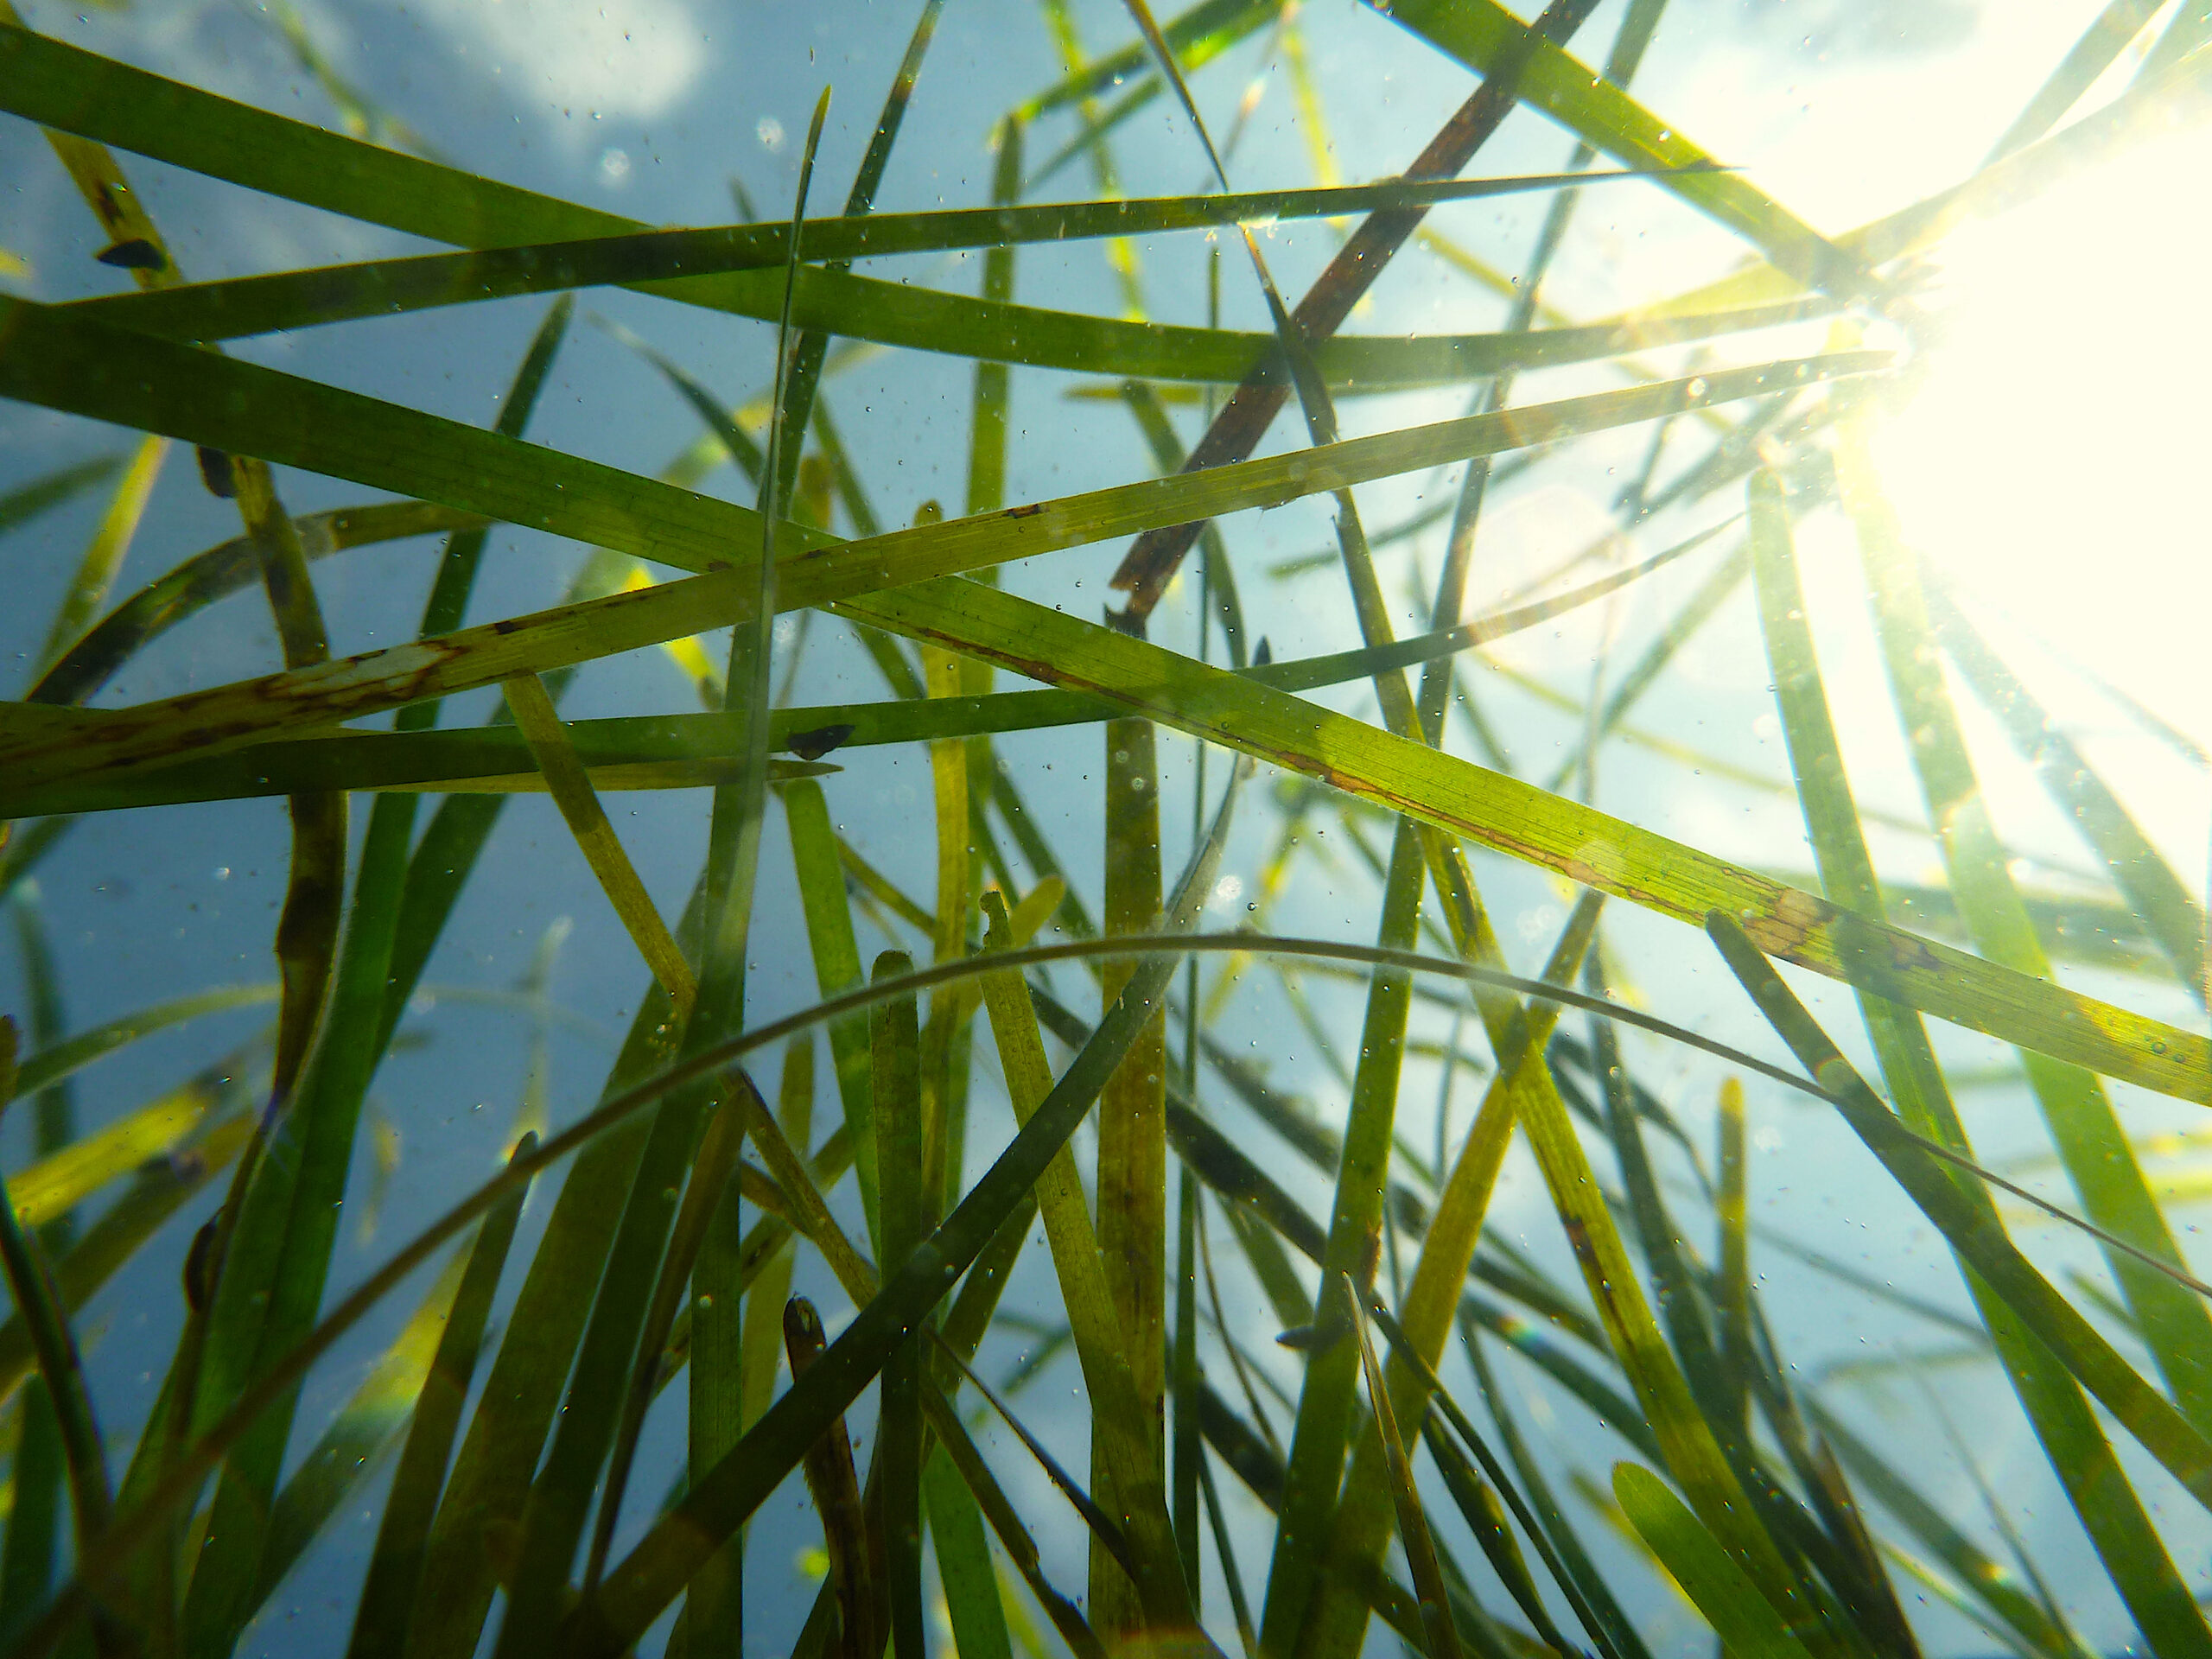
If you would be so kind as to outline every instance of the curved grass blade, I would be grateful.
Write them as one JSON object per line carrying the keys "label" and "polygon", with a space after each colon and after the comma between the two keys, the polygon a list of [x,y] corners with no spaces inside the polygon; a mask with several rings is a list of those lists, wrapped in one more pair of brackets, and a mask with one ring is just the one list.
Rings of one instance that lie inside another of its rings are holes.
{"label": "curved grass blade", "polygon": [[[88,630],[45,671],[26,700],[54,704],[80,704],[143,646],[218,600],[259,579],[257,557],[250,539],[241,536],[194,555],[133,594]],[[312,562],[349,549],[423,535],[483,528],[486,519],[429,502],[380,503],[300,516],[294,519],[306,557]]]}
{"label": "curved grass blade", "polygon": [[[256,1424],[270,1402],[284,1396],[323,1353],[367,1311],[466,1228],[537,1171],[582,1147],[588,1150],[563,1191],[563,1205],[584,1190],[583,1171],[617,1154],[629,1160],[615,1174],[634,1166],[637,1145],[648,1122],[643,1109],[754,1049],[897,993],[917,991],[983,970],[987,965],[1018,967],[1111,952],[1113,942],[1084,941],[1027,950],[996,965],[965,960],[921,971],[897,987],[856,990],[737,1038],[609,1099],[595,1111],[552,1138],[528,1160],[519,1160],[424,1231],[342,1300],[307,1338],[181,1456],[129,1515],[120,1517],[100,1557],[85,1563],[82,1579],[60,1595],[20,1646],[25,1659],[41,1659],[87,1611],[89,1583],[102,1583],[159,1529],[172,1506],[191,1495],[231,1446]],[[1610,1007],[1581,994],[1451,961],[1323,942],[1274,940],[1262,947],[1269,951],[1395,965],[1456,976],[1569,1006],[1601,1009],[1617,1020],[1649,1028],[1803,1092],[1828,1096],[1802,1077],[1629,1008]],[[1174,918],[1195,917],[1217,868],[1227,819],[1221,817],[1179,887]],[[1128,943],[1123,950],[1160,950],[1154,962],[1171,964],[1173,953],[1192,949],[1235,952],[1255,948],[1243,935],[1209,936],[1167,934]],[[1091,1088],[1115,1058],[1088,1045],[1090,1076],[1073,1086],[1064,1080],[1047,1103],[1057,1106],[1062,1122],[1071,1125],[1081,1112],[1066,1103],[1073,1088]],[[915,1295],[938,1295],[957,1273],[944,1274],[930,1246],[909,1263]],[[666,1022],[666,1005],[650,995],[632,1032],[632,1050],[648,1044]],[[995,1249],[1004,1236],[1017,1248],[1033,1215],[1016,1199],[1015,1210],[988,1243]],[[479,1472],[465,1503],[449,1492],[446,1507],[467,1511],[478,1527],[487,1525],[481,1495],[485,1483]],[[534,1327],[531,1338],[553,1349],[572,1352],[581,1306],[565,1322],[566,1335]],[[543,1415],[526,1451],[534,1453],[566,1368],[550,1368],[551,1382],[540,1390]],[[886,1314],[868,1340],[887,1342],[896,1338],[895,1316]],[[487,1577],[472,1618],[479,1623],[490,1596],[489,1572],[478,1555],[473,1559]],[[1021,1156],[1043,1164],[1054,1147],[1024,1142]],[[601,1197],[594,1209],[579,1198],[577,1211],[612,1220],[613,1207]],[[503,1402],[522,1397],[517,1384],[497,1384],[493,1391]],[[1141,1015],[1124,1001],[1121,1029],[1125,1036]],[[769,1236],[756,1255],[748,1245],[748,1261],[759,1261],[776,1241]],[[465,1445],[455,1481],[469,1468],[469,1447]],[[533,1284],[524,1283],[524,1303],[530,1313],[543,1311],[528,1300]],[[537,1281],[550,1253],[542,1251],[531,1278]],[[626,1125],[636,1128],[633,1135],[607,1134]],[[1164,988],[1173,967],[1162,967],[1160,984]],[[512,1331],[502,1362],[513,1352]],[[866,1377],[850,1385],[856,1395]],[[1016,1191],[1025,1193],[1031,1174]]]}
{"label": "curved grass blade", "polygon": [[13,1069],[7,1088],[0,1090],[0,1103],[52,1087],[92,1063],[155,1033],[211,1014],[265,1005],[278,999],[279,987],[271,983],[217,988],[156,1004],[90,1028],[59,1044],[28,1056]]}

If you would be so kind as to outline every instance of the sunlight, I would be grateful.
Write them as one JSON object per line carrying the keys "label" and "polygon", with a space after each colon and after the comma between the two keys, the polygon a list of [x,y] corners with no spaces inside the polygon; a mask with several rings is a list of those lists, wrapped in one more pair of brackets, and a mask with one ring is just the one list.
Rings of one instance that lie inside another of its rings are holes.
{"label": "sunlight", "polygon": [[2212,588],[2205,548],[2206,394],[2212,379],[2212,334],[2202,326],[2205,233],[2189,202],[2212,154],[2212,138],[2199,131],[2167,137],[2070,182],[2014,214],[1964,230],[1942,248],[1936,308],[1947,330],[1923,385],[1877,438],[1877,455],[1908,536],[1965,585],[2044,638],[2065,638],[2079,658],[2193,736],[2212,736],[2212,708],[2202,695],[2203,626]]}

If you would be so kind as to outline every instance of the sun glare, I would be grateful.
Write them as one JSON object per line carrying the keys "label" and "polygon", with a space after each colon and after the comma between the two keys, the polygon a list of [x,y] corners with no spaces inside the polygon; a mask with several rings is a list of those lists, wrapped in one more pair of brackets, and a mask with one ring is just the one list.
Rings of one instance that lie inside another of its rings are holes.
{"label": "sun glare", "polygon": [[1876,457],[1909,537],[1960,582],[2199,740],[2212,739],[2212,702],[2204,696],[2205,626],[2212,605],[2204,486],[2212,454],[2212,333],[2206,322],[2207,235],[2196,189],[2212,157],[2212,137],[2201,130],[2165,137],[2073,181],[2012,215],[1967,228],[1944,245],[1935,304],[1942,326],[1921,387],[1876,437]]}

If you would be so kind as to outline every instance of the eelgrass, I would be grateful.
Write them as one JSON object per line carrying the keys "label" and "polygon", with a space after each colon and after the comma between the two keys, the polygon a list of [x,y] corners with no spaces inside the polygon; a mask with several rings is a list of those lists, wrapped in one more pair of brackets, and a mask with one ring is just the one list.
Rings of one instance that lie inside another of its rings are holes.
{"label": "eelgrass", "polygon": [[[1135,1649],[1339,1659],[1379,1620],[1433,1658],[1678,1650],[1692,1613],[1736,1655],[1858,1656],[1955,1642],[1960,1619],[2017,1653],[2212,1653],[2187,1561],[2212,1510],[2212,1319],[2129,1116],[2145,1093],[2212,1105],[2211,952],[2192,875],[2040,700],[2034,671],[1916,553],[1890,505],[1868,435],[1942,349],[1904,335],[1920,262],[1963,223],[2004,212],[2208,108],[2207,19],[2114,0],[1957,188],[1827,237],[1630,91],[1663,0],[1636,0],[1599,50],[1587,1],[1397,0],[1389,19],[1480,79],[1402,177],[1344,187],[1302,31],[1281,0],[1126,1],[1133,44],[1087,62],[1063,0],[1045,0],[1067,77],[991,124],[994,166],[975,203],[899,210],[891,160],[916,90],[946,72],[927,0],[835,217],[808,209],[825,92],[789,219],[657,231],[442,161],[288,11],[276,27],[353,137],[251,107],[0,22],[0,109],[46,129],[91,211],[87,246],[137,292],[53,305],[0,296],[0,393],[141,435],[0,489],[0,534],[29,557],[76,496],[106,493],[51,616],[23,619],[21,700],[0,705],[0,887],[19,920],[27,1052],[0,1024],[0,1102],[27,1096],[35,1153],[5,1182],[0,1390],[11,1397],[0,1644],[215,1659],[263,1635],[302,1562],[359,1586],[301,1651],[925,1656]],[[524,1112],[480,1183],[343,1284],[337,1232],[370,1097],[438,952],[481,926],[508,798],[543,791],[575,847],[569,899],[612,913],[640,998],[589,1111],[546,1122],[550,953],[515,1005],[535,1022]],[[1916,1217],[1950,1249],[1964,1311],[1825,1257],[1783,1226],[1830,1297],[1942,1327],[2030,1432],[2107,1583],[2057,1590],[1987,1493],[1988,1517],[1944,1506],[1904,1443],[1855,1421],[1843,1370],[1800,1370],[1757,1265],[1773,1228],[1745,1084],[1820,1116],[1873,1157],[1833,1197]],[[73,1031],[36,880],[96,818],[285,796],[292,819],[275,976],[213,967]],[[733,403],[647,324],[599,319],[704,430],[657,479],[522,441],[582,287],[630,289],[626,315],[752,340],[772,324],[763,394]],[[555,295],[490,430],[220,353],[215,341]],[[126,175],[120,151],[457,250],[193,283]],[[1586,234],[1584,189],[1664,194],[1736,238],[1752,263],[1703,288],[1576,321],[1545,284]],[[1855,794],[1799,551],[1813,527],[1847,524],[1923,816]],[[847,444],[840,340],[918,355],[971,395],[962,507],[881,508],[904,457]],[[1604,607],[1649,618],[1637,654],[1580,679],[1539,782],[1510,757],[1551,744],[1532,711],[1524,736],[1461,659]],[[1098,376],[1158,474],[1008,505],[1056,462],[1015,414],[1038,369]],[[1723,616],[1754,619],[1788,777],[1682,734],[1667,690]],[[1501,505],[1625,442],[1639,456],[1601,518],[1478,616],[1470,597]],[[317,572],[353,549],[446,536],[416,638],[331,662]],[[2056,1201],[1976,1161],[1947,1026],[2013,1053],[2073,1192]],[[1313,189],[1235,194],[1248,111],[1213,124],[1211,65],[1255,35],[1290,67]],[[1640,828],[1639,800],[1611,781],[1629,747],[1729,808],[1794,801],[1813,870]],[[1320,563],[1263,559],[1246,510],[1329,498],[1345,625],[1328,651],[1275,661],[1265,581],[1318,592]],[[282,664],[237,659],[190,692],[88,705],[251,582],[276,624]],[[251,1007],[274,1022],[143,1101],[79,1121],[76,1074],[158,1034]],[[111,1284],[181,1321],[141,1423],[105,1405],[80,1344]],[[558,607],[468,626],[502,524],[595,548]],[[1967,690],[2080,833],[2031,860],[2003,839]],[[1164,100],[1219,191],[1124,200],[1113,148],[1133,113]],[[570,681],[659,645],[707,710],[565,720]],[[1402,332],[1384,270],[1435,262],[1511,296],[1480,334]],[[1097,238],[1129,316],[1016,302],[1032,249]],[[687,906],[614,805],[628,791],[684,791],[707,846]],[[1478,196],[1547,192],[1531,252],[1503,279],[1431,211]],[[242,533],[195,553],[162,521],[163,457],[188,444],[207,489],[236,499]],[[1211,264],[1201,308],[1151,290],[1147,238],[1241,232],[1248,258]],[[779,1490],[804,1491],[822,1582],[805,1610],[753,1525]],[[1281,289],[1250,226],[1332,217],[1338,256],[1300,299]],[[1493,179],[1480,152],[1521,108],[1577,141],[1562,170]],[[1353,394],[1453,388],[1460,417],[1341,435]],[[980,296],[853,268],[887,254],[984,250]],[[1358,492],[1457,467],[1444,504],[1370,532]],[[2031,1213],[2094,1245],[2111,1284],[2031,1258],[2009,1229]],[[795,702],[849,632],[888,694]],[[926,805],[870,812],[872,751],[925,755]],[[1776,963],[1833,980],[1857,1000],[1872,1065],[1845,1056],[1832,1001],[1809,1007]],[[300,1419],[353,1338],[386,1346],[325,1424]],[[295,515],[277,467],[383,493],[356,509]],[[1098,618],[1066,551],[1134,536]],[[763,961],[799,964],[821,1001],[777,1003]],[[1086,156],[1100,200],[1032,197]],[[1580,365],[1577,395],[1529,398],[1516,377]],[[1221,326],[1222,288],[1249,283],[1264,330]],[[501,688],[489,724],[442,718],[441,699]],[[1557,1408],[1592,1427],[1571,1445],[1531,1432]],[[1325,939],[1306,887],[1326,885],[1344,925]],[[169,567],[114,597],[127,555]]]}

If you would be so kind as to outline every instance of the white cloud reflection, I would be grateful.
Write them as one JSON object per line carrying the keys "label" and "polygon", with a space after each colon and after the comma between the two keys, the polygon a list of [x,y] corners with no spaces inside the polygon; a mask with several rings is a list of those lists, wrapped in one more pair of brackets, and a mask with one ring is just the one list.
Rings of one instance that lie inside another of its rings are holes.
{"label": "white cloud reflection", "polygon": [[601,4],[599,0],[426,0],[416,9],[470,52],[488,56],[512,98],[531,106],[551,106],[581,118],[592,111],[611,118],[652,118],[672,108],[693,86],[708,65],[709,42],[687,0],[626,0],[619,6]]}

